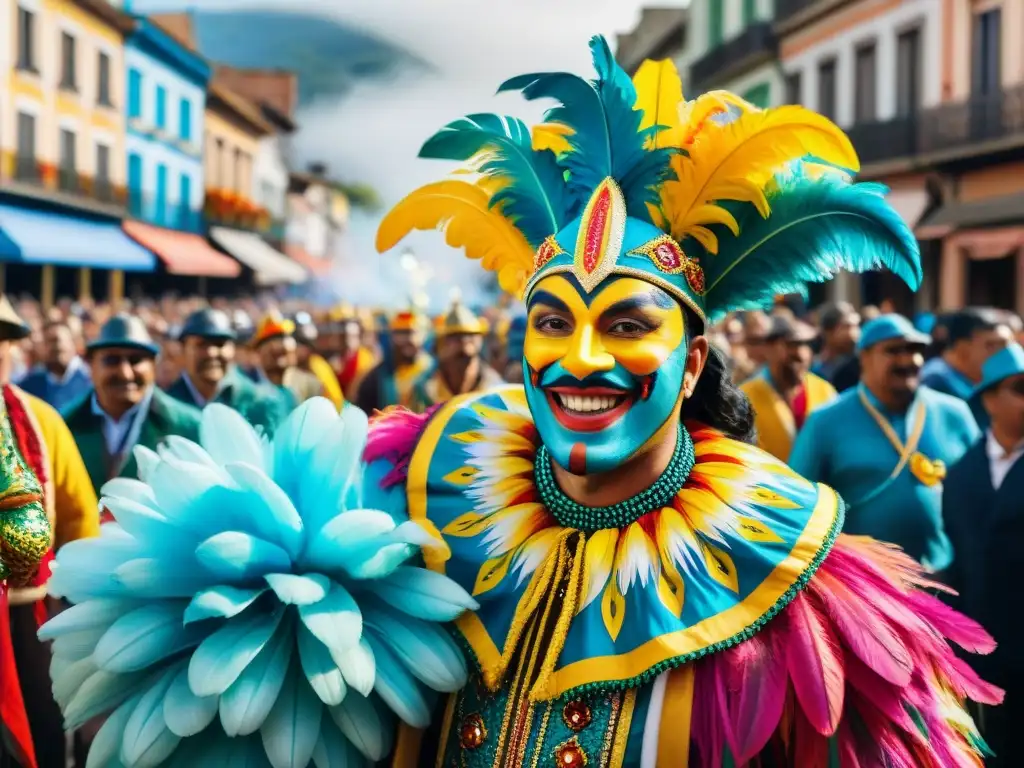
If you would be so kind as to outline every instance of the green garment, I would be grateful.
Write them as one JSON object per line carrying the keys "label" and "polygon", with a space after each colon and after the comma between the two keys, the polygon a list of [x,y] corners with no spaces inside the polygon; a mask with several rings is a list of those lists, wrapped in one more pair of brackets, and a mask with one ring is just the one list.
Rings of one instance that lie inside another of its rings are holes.
{"label": "green garment", "polygon": [[[271,386],[253,382],[239,372],[236,367],[232,367],[224,378],[214,401],[228,406],[239,412],[251,425],[261,429],[266,435],[271,436],[293,407],[292,403]],[[199,408],[203,407],[195,400],[193,392],[183,377],[179,377],[167,390],[167,394],[186,404]]]}

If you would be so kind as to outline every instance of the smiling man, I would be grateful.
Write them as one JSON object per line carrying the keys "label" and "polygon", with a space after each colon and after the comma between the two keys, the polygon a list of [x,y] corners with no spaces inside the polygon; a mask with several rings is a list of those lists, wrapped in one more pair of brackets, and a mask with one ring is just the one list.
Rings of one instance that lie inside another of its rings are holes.
{"label": "smiling man", "polygon": [[[483,174],[477,185],[459,176],[415,191],[384,218],[377,248],[390,249],[412,230],[438,227],[525,300],[524,385],[457,396],[426,418],[391,412],[376,422],[366,457],[388,493],[365,492],[398,520],[408,515],[439,538],[426,563],[463,585],[479,606],[455,622],[473,660],[468,683],[450,697],[417,750],[399,747],[394,764],[517,765],[553,759],[561,766],[816,765],[835,749],[865,763],[886,762],[886,739],[920,738],[870,706],[874,735],[859,745],[843,722],[864,722],[858,690],[883,696],[900,713],[914,696],[903,673],[878,672],[880,658],[859,645],[864,636],[897,639],[890,651],[909,659],[921,652],[953,658],[928,617],[927,596],[905,592],[921,581],[909,559],[900,561],[909,581],[885,586],[891,554],[869,541],[836,537],[846,509],[837,494],[751,445],[751,409],[704,336],[708,324],[735,310],[757,308],[844,268],[860,270],[883,264],[914,285],[921,279],[915,239],[874,185],[852,185],[844,175],[803,170],[805,153],[834,166],[857,167],[850,143],[833,124],[796,106],[765,112],[721,92],[677,105],[679,81],[669,62],[644,64],[633,85],[598,38],[592,44],[599,76],[593,84],[566,74],[533,74],[511,80],[501,88],[559,102],[535,133],[514,118],[477,114],[450,124],[423,145],[424,157],[462,161]],[[811,353],[782,339],[778,376],[794,367],[805,376]],[[972,748],[957,731],[937,720],[929,734],[966,756]],[[944,697],[945,683],[926,687],[921,706],[931,710]],[[835,658],[840,638],[865,652],[863,660]],[[916,764],[943,763],[924,746]],[[921,635],[890,619],[910,616]],[[868,619],[864,604],[883,606]]]}
{"label": "smiling man", "polygon": [[812,415],[797,440],[790,461],[792,468],[808,478],[831,485],[841,494],[848,506],[844,532],[870,536],[895,543],[934,572],[942,571],[951,564],[953,553],[942,523],[942,495],[946,469],[956,463],[981,435],[969,408],[963,400],[920,385],[924,350],[931,340],[900,315],[884,315],[865,324],[857,349],[861,367],[861,385],[842,394],[834,403]]}

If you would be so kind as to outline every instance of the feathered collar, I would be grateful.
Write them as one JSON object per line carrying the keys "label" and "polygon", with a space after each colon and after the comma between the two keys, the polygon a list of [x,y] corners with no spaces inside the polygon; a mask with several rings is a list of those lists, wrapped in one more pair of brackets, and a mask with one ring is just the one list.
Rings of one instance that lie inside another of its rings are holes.
{"label": "feathered collar", "polygon": [[441,408],[427,426],[409,462],[407,488],[410,515],[445,543],[427,562],[464,586],[481,605],[456,623],[490,688],[499,687],[526,627],[537,616],[557,611],[532,697],[541,700],[589,689],[634,687],[665,670],[744,640],[758,630],[797,594],[827,552],[842,521],[835,492],[804,480],[770,455],[703,427],[691,429],[697,463],[671,504],[621,529],[605,529],[588,535],[560,526],[541,503],[534,485],[534,459],[539,441],[521,386],[457,398]]}

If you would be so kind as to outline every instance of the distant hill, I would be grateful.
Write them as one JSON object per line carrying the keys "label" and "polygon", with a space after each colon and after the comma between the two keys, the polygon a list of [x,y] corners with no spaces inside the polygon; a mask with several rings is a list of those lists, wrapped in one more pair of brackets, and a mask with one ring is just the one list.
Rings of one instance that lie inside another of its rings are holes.
{"label": "distant hill", "polygon": [[315,99],[343,94],[358,81],[369,79],[387,79],[409,71],[427,72],[431,66],[411,53],[372,34],[327,17],[299,12],[255,10],[192,10],[196,41],[201,53],[211,60],[237,67],[280,68],[296,72],[299,80],[300,106],[308,104]]}

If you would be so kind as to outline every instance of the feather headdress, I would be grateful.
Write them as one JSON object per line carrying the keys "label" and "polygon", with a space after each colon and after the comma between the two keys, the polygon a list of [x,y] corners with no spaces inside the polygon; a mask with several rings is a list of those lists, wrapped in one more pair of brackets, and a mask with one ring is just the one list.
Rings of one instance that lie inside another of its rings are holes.
{"label": "feather headdress", "polygon": [[590,41],[597,77],[593,82],[565,72],[522,75],[501,84],[499,91],[521,91],[525,98],[555,100],[542,125],[531,129],[514,117],[478,113],[449,124],[425,143],[420,156],[462,163],[455,178],[425,186],[406,197],[382,221],[377,238],[378,251],[391,249],[413,230],[443,229],[448,242],[496,273],[504,290],[522,297],[546,275],[571,272],[588,293],[610,274],[637,275],[669,291],[703,319],[713,319],[735,309],[764,306],[774,297],[832,277],[840,268],[860,272],[886,266],[916,289],[922,277],[914,234],[886,203],[882,186],[853,184],[851,177],[860,167],[850,140],[830,120],[796,105],[762,110],[727,92],[715,91],[686,102],[678,73],[670,61],[643,63],[632,82],[616,62],[605,39],[597,36]]}

